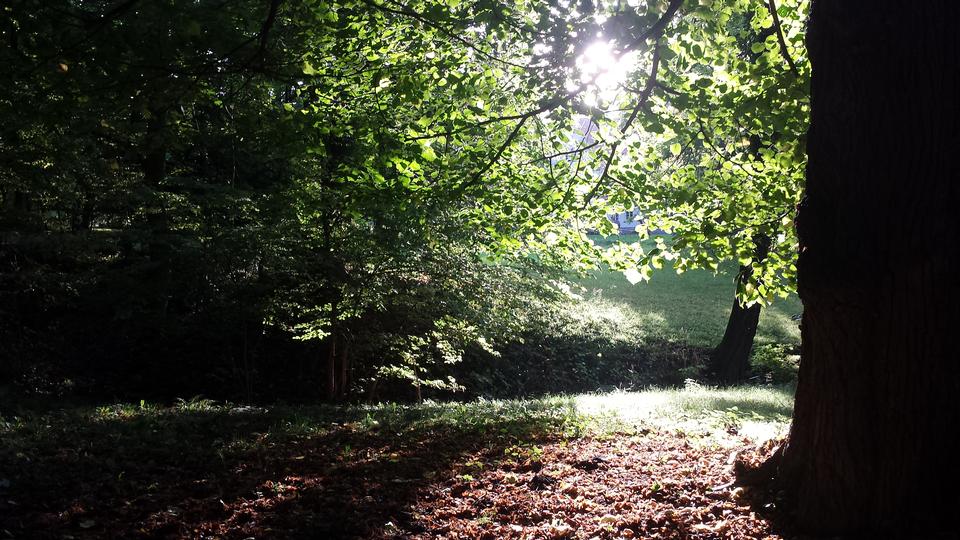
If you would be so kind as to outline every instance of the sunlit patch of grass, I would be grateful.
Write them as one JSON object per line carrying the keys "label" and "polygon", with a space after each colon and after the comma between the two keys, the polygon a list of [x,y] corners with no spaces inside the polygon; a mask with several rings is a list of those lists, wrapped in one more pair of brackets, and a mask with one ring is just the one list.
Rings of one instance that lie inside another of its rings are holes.
{"label": "sunlit patch of grass", "polygon": [[502,436],[518,435],[529,432],[531,426],[545,434],[578,436],[587,425],[587,419],[577,411],[573,398],[565,396],[547,396],[533,399],[496,400],[481,399],[469,402],[444,402],[428,401],[422,404],[402,405],[393,403],[352,407],[343,410],[346,415],[361,418],[357,425],[362,428],[382,432],[401,434],[417,431],[453,430],[465,434],[484,434],[497,433]]}
{"label": "sunlit patch of grass", "polygon": [[[575,310],[609,315],[616,308],[616,316],[618,328],[628,335],[640,334],[642,338],[681,342],[693,346],[714,347],[722,337],[732,304],[735,289],[734,278],[738,267],[732,263],[721,265],[718,275],[706,270],[692,270],[678,275],[668,264],[663,269],[655,271],[650,281],[631,285],[620,272],[600,270],[579,282],[586,289],[581,305]],[[784,343],[793,345],[799,343],[799,324],[791,318],[802,311],[802,306],[795,294],[786,299],[778,299],[762,311],[756,339],[758,343]],[[618,239],[630,242],[637,241],[637,235],[624,235]],[[606,244],[613,240],[594,238],[597,243]],[[653,241],[645,241],[650,248],[654,247]]]}
{"label": "sunlit patch of grass", "polygon": [[720,389],[689,383],[684,389],[653,389],[637,392],[619,392],[579,395],[574,398],[578,409],[583,415],[594,416],[602,414],[613,415],[621,421],[636,426],[646,426],[659,429],[678,430],[715,439],[730,439],[732,435],[759,441],[777,437],[786,433],[792,413],[793,393],[792,387],[741,387]]}
{"label": "sunlit patch of grass", "polygon": [[124,403],[32,416],[7,416],[0,422],[1,448],[13,453],[55,448],[71,441],[85,440],[104,451],[121,441],[119,448],[125,451],[147,450],[151,454],[190,446],[198,454],[211,453],[220,459],[263,450],[286,441],[317,437],[340,431],[393,440],[444,436],[492,438],[522,442],[533,436],[575,438],[587,435],[603,437],[641,428],[680,430],[692,434],[721,436],[725,433],[758,440],[782,435],[789,424],[793,398],[791,387],[744,387],[720,389],[691,384],[684,388],[602,393],[509,400],[478,400],[470,402],[429,402],[405,405],[390,403],[376,405],[251,408],[208,402],[201,407],[163,406],[147,403]]}

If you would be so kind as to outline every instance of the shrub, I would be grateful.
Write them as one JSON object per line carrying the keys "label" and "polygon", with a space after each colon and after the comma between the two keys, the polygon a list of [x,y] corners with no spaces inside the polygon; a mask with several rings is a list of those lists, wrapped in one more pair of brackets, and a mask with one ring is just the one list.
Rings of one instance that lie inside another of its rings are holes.
{"label": "shrub", "polygon": [[751,363],[753,373],[763,381],[770,384],[782,384],[796,381],[799,364],[799,355],[793,353],[793,347],[783,344],[763,344],[755,346],[752,352]]}

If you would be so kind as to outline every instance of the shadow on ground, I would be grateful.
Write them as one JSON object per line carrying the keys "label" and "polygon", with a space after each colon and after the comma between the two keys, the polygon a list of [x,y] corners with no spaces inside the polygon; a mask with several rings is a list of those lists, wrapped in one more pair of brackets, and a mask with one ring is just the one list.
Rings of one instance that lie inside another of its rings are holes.
{"label": "shadow on ground", "polygon": [[282,408],[224,407],[202,402],[187,402],[171,408],[118,405],[30,416],[0,415],[0,536],[41,538],[245,538],[252,537],[313,538],[377,537],[400,532],[417,533],[415,522],[407,513],[420,487],[446,479],[453,463],[469,455],[498,460],[513,445],[548,440],[580,430],[584,423],[569,399],[554,398],[534,401],[422,405],[415,408],[391,405],[365,408]]}

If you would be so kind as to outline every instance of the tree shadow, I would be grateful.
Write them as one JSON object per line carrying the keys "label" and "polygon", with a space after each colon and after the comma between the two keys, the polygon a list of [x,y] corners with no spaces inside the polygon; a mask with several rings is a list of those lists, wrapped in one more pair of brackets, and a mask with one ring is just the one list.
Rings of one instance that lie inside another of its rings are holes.
{"label": "tree shadow", "polygon": [[584,425],[571,400],[555,399],[534,401],[363,407],[237,408],[219,407],[140,410],[126,405],[8,420],[0,428],[0,505],[0,528],[15,537],[48,538],[154,538],[213,537],[354,538],[418,532],[408,511],[423,486],[451,478],[455,464],[466,459],[503,459],[505,450],[516,444],[551,440]]}
{"label": "tree shadow", "polygon": [[716,390],[708,394],[695,395],[689,399],[680,399],[677,404],[678,408],[691,412],[703,411],[726,412],[731,412],[761,421],[778,421],[789,420],[792,415],[792,391],[785,388],[778,390],[777,397],[768,393],[760,394],[734,388],[729,390]]}

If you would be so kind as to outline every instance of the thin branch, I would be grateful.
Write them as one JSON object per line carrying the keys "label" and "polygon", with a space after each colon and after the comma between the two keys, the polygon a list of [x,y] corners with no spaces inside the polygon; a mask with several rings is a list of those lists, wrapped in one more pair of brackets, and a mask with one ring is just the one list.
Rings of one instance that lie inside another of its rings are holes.
{"label": "thin branch", "polygon": [[[625,134],[635,120],[640,111],[647,103],[652,94],[653,90],[657,85],[657,77],[660,59],[659,48],[655,45],[653,51],[653,55],[651,69],[645,86],[639,98],[630,115],[620,127],[620,131]],[[585,197],[584,206],[588,205],[603,183],[609,176],[609,170],[616,155],[618,149],[623,139],[621,138],[612,144],[609,152],[606,158],[600,177]]]}
{"label": "thin branch", "polygon": [[[275,23],[278,10],[284,0],[271,0],[267,16],[257,36],[258,40],[258,45],[257,49],[240,67],[238,71],[243,72],[251,68],[256,61],[264,56],[268,42],[270,32]],[[231,99],[236,95],[245,90],[254,78],[254,73],[248,72],[239,87],[229,92],[224,100]]]}
{"label": "thin branch", "polygon": [[775,3],[775,0],[768,0],[768,9],[772,17],[778,40],[780,52],[788,64],[790,71],[793,72],[795,76],[799,76],[799,72],[797,67],[790,55],[785,41]]}
{"label": "thin branch", "polygon": [[638,47],[651,38],[655,40],[659,38],[682,4],[684,0],[671,0],[667,10],[661,18],[643,33],[628,44],[620,54],[620,56]]}
{"label": "thin branch", "polygon": [[437,138],[438,137],[447,137],[470,131],[476,128],[490,124],[515,120],[524,121],[531,117],[551,110],[562,104],[562,101],[548,100],[545,104],[538,108],[526,112],[489,118],[476,122],[464,127],[442,132],[435,132],[406,138],[407,141],[413,141]]}
{"label": "thin branch", "polygon": [[460,186],[457,191],[461,192],[467,187],[479,181],[486,172],[499,160],[515,139],[528,119],[535,115],[527,115],[520,119],[514,128],[495,153],[491,159],[487,161],[485,165],[478,171],[474,175],[470,181]]}
{"label": "thin branch", "polygon": [[[599,71],[587,81],[582,83],[572,90],[564,94],[546,101],[544,105],[536,109],[514,115],[508,115],[484,120],[459,129],[407,138],[407,140],[419,140],[459,134],[481,126],[502,121],[519,120],[523,122],[528,118],[535,115],[550,111],[576,97],[594,83],[601,73]],[[670,5],[660,19],[623,49],[614,56],[618,59],[651,38],[655,41],[661,37],[663,32],[682,4],[684,0],[671,0]],[[643,90],[648,94],[652,88]]]}
{"label": "thin branch", "polygon": [[[539,137],[541,155],[546,154],[546,145],[544,141],[544,126],[542,121],[537,117],[537,129]],[[555,173],[554,164],[552,159],[548,160],[550,179],[551,180],[550,185],[557,185],[557,179]]]}
{"label": "thin branch", "polygon": [[277,12],[283,0],[271,0],[271,2],[267,16],[257,36],[259,43],[257,49],[240,68],[242,70],[248,67],[265,53],[267,45],[270,31],[275,23]]}
{"label": "thin branch", "polygon": [[668,86],[658,81],[656,84],[657,87],[666,93],[675,96],[679,96],[683,95],[683,93]]}
{"label": "thin branch", "polygon": [[525,166],[543,161],[551,161],[556,158],[570,155],[579,154],[591,149],[601,144],[601,141],[597,140],[584,146],[579,146],[576,148],[570,150],[562,151],[547,155],[545,154],[538,158],[533,159],[523,163]]}
{"label": "thin branch", "polygon": [[748,170],[744,165],[737,161],[726,155],[715,146],[706,130],[705,126],[701,118],[698,117],[697,120],[699,128],[699,132],[704,136],[704,140],[708,147],[723,160],[730,163],[740,169],[750,177],[753,178],[759,178],[760,172]]}
{"label": "thin branch", "polygon": [[505,65],[526,70],[532,69],[531,66],[515,63],[501,58],[491,53],[486,52],[464,37],[421,14],[400,3],[401,8],[392,8],[371,0],[365,0],[366,4],[382,11],[411,18],[442,33],[449,38],[455,40],[486,59],[501,63]]}
{"label": "thin branch", "polygon": [[[573,177],[575,178],[578,176],[580,171],[583,159],[584,153],[580,152],[577,157],[577,161]],[[581,144],[590,134],[594,124],[595,123],[592,117],[589,120],[585,134],[583,139],[581,139]],[[600,143],[599,138],[595,142]]]}
{"label": "thin branch", "polygon": [[[577,177],[584,153],[589,149],[594,147],[600,144],[599,139],[587,145],[584,144],[594,124],[592,117],[588,123],[585,135],[578,144],[578,148],[569,151],[557,153],[551,156],[543,156],[542,158],[525,163],[525,165],[537,162],[546,159],[550,165],[551,179],[550,183],[537,190],[533,198],[538,199],[549,189],[553,189],[557,187],[559,183],[559,179],[555,176],[554,169],[553,158],[560,157],[566,155],[577,154],[577,160],[576,171],[573,177]],[[570,190],[568,189],[559,203],[565,204]],[[556,210],[557,204],[548,212],[552,213]]]}

